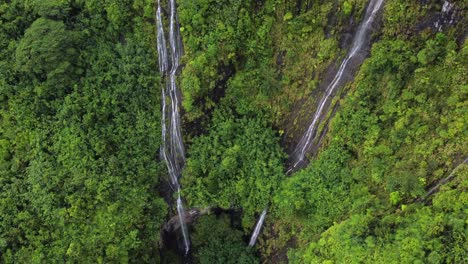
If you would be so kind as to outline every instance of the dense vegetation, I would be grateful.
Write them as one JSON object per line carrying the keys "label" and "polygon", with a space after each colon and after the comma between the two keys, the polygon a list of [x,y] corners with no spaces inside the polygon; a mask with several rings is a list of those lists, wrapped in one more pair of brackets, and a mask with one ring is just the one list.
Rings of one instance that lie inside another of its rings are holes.
{"label": "dense vegetation", "polygon": [[[406,41],[382,41],[374,45],[372,56],[363,66],[350,95],[343,101],[342,110],[332,122],[328,146],[309,167],[287,180],[276,197],[281,218],[290,217],[298,230],[299,250],[291,252],[291,260],[310,262],[322,262],[328,260],[339,262],[406,263],[414,261],[460,263],[466,256],[466,228],[464,223],[467,198],[463,191],[467,183],[465,164],[461,165],[453,182],[447,187],[435,195],[431,206],[416,202],[434,182],[449,175],[461,160],[460,153],[466,153],[467,149],[463,143],[466,115],[463,111],[464,104],[463,79],[462,75],[466,49],[458,52],[448,49],[455,43],[445,42],[443,36],[438,34],[438,45],[429,40],[418,53],[408,52],[412,49]],[[442,52],[431,67],[410,57],[427,51],[433,45],[445,46],[446,55]],[[441,113],[436,116],[427,113]],[[446,88],[451,90],[448,97]]]}
{"label": "dense vegetation", "polygon": [[152,1],[137,1],[133,3],[98,1],[41,1],[2,1],[0,5],[1,22],[0,87],[0,258],[3,263],[20,263],[105,262],[149,261],[158,257],[156,253],[160,242],[158,233],[167,213],[167,205],[154,192],[164,167],[155,159],[160,139],[160,115],[158,85],[159,79],[156,73]]}
{"label": "dense vegetation", "polygon": [[190,149],[189,156],[183,177],[186,195],[184,195],[192,205],[206,207],[237,208],[243,210],[246,227],[251,227],[254,220],[253,216],[255,212],[260,212],[268,205],[270,198],[278,187],[283,175],[283,154],[279,145],[278,139],[272,129],[268,127],[260,118],[253,119],[247,118],[237,119],[232,113],[216,112],[213,121],[214,125],[210,128],[210,134],[195,139]]}
{"label": "dense vegetation", "polygon": [[[368,58],[333,102],[336,112],[330,112],[328,131],[316,156],[309,156],[309,167],[286,176],[287,155],[305,129],[321,93],[320,86],[345,55],[368,0],[243,1],[239,0],[178,0],[178,11],[185,53],[179,78],[187,158],[181,181],[183,198],[190,207],[215,208],[217,213],[201,216],[190,228],[192,244],[191,259],[196,263],[461,263],[467,262],[468,165],[462,163],[467,157],[467,99],[468,43],[466,39],[467,1],[454,1],[454,24],[436,28],[443,1],[387,0]],[[160,232],[165,221],[175,214],[168,188],[166,167],[158,158],[161,136],[160,91],[164,81],[158,72],[154,20],[156,2],[148,0],[7,0],[0,3],[0,263],[173,263],[182,261],[161,239]],[[256,248],[246,247],[257,216],[266,206],[270,209]],[[448,181],[433,192],[428,191],[448,177]],[[162,1],[164,12],[167,16],[167,2]]]}
{"label": "dense vegetation", "polygon": [[216,263],[231,263],[248,264],[259,263],[258,257],[255,256],[252,248],[247,248],[244,240],[243,239],[243,232],[233,227],[226,215],[221,215],[220,217],[210,216],[206,216],[201,218],[195,227],[192,235],[193,243],[196,252],[194,254],[195,258],[195,262],[207,264]]}

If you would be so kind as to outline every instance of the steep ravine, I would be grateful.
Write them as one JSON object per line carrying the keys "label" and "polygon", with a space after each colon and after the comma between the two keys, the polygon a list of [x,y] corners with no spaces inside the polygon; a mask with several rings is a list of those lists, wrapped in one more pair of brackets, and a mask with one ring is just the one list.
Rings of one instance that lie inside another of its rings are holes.
{"label": "steep ravine", "polygon": [[[305,158],[306,153],[314,146],[313,141],[318,137],[318,127],[321,121],[327,113],[332,99],[335,94],[337,89],[351,79],[353,74],[366,57],[369,49],[371,36],[375,23],[377,17],[384,5],[384,0],[370,0],[363,19],[356,32],[348,54],[343,61],[331,81],[326,88],[321,98],[318,103],[316,112],[313,116],[313,120],[297,145],[294,151],[290,156],[290,166],[285,174],[290,174],[307,165]],[[248,246],[254,246],[266,216],[267,209],[264,209],[255,227]],[[315,145],[316,147],[319,143],[318,141]]]}
{"label": "steep ravine", "polygon": [[[434,8],[434,5],[428,5],[431,7],[418,23],[413,26],[407,34],[409,36],[416,35],[422,31],[431,32],[442,32],[455,29],[458,29],[456,36],[461,46],[466,37],[466,29],[459,27],[467,20],[461,15],[463,13],[455,3],[451,3],[446,0],[440,5],[441,9]],[[318,153],[323,139],[328,130],[328,124],[337,110],[339,112],[339,101],[328,105],[329,109],[323,112],[322,116],[318,115],[317,126],[319,130],[311,129],[315,133],[319,132],[319,135],[311,136],[312,142],[315,138],[315,143],[311,145],[307,146],[307,141],[305,136],[299,141],[293,154],[295,154],[290,161],[290,173],[307,166],[308,162],[303,160],[306,155],[302,154],[298,149],[301,145],[306,154],[308,149],[311,158]],[[283,242],[285,247],[277,248],[269,254],[265,261],[269,263],[284,263],[288,260],[287,253],[287,247],[294,247],[295,242],[294,237],[289,242]],[[461,164],[466,164],[466,159],[454,167],[454,170],[445,178],[441,180],[427,191],[426,195],[416,201],[425,201],[426,198],[433,194],[444,184],[453,179],[454,173]],[[370,53],[370,42],[369,46],[363,49],[361,56],[354,64],[351,68],[350,72],[357,72],[360,65]],[[264,235],[268,237],[278,237],[274,227],[275,224],[270,222],[266,228]],[[353,81],[353,74],[348,74],[341,83],[341,86],[345,86],[347,82]],[[382,27],[381,23],[376,22],[376,27]],[[318,100],[314,106],[316,107],[322,100]],[[324,80],[325,83],[334,83],[330,81]],[[317,97],[317,92],[314,92],[314,97]],[[289,140],[285,140],[286,144],[291,142]],[[299,112],[298,110],[295,115],[297,116]],[[325,74],[329,77],[330,73]],[[343,93],[341,96],[346,97]],[[370,37],[367,41],[371,41]]]}
{"label": "steep ravine", "polygon": [[[361,24],[356,31],[354,39],[349,48],[348,53],[340,65],[332,66],[327,74],[330,78],[324,78],[320,84],[318,91],[313,93],[316,98],[315,113],[307,130],[299,141],[289,161],[290,166],[288,173],[292,173],[308,165],[307,154],[310,153],[313,155],[317,153],[322,139],[326,135],[328,122],[332,117],[335,111],[339,111],[339,106],[331,102],[341,93],[340,89],[353,80],[355,74],[358,70],[360,65],[370,53],[372,34],[376,32],[381,25],[378,20],[385,2],[384,0],[371,0],[368,5]],[[455,17],[454,12],[445,3],[443,9],[438,16],[441,24],[433,23],[433,29],[437,31],[441,31],[446,27],[451,26],[453,22],[449,17]],[[266,217],[266,209],[260,216],[259,221],[255,227],[249,243],[252,247],[261,231],[262,224]],[[185,222],[190,223],[199,216],[199,210],[186,210],[192,212],[183,217],[182,210],[179,215],[179,224]],[[176,228],[180,228],[173,217],[171,221]],[[278,257],[278,259],[286,259],[283,257]],[[230,79],[230,75],[225,79]],[[190,219],[185,221],[181,219]],[[319,95],[323,95],[320,99]]]}
{"label": "steep ravine", "polygon": [[302,167],[305,167],[307,163],[306,158],[307,151],[319,145],[319,139],[318,130],[321,122],[327,114],[332,100],[338,89],[352,79],[354,74],[369,52],[370,46],[371,35],[380,12],[384,5],[384,0],[371,0],[368,5],[367,10],[362,21],[357,30],[350,48],[348,54],[341,64],[330,83],[328,84],[322,97],[319,101],[311,122],[308,128],[299,141],[290,157],[291,166],[289,168],[287,173],[290,173]]}

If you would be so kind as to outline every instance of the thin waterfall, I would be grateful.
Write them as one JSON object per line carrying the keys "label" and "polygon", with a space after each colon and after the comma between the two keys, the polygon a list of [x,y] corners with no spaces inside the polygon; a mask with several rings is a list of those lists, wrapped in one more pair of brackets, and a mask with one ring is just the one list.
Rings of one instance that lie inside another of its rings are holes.
{"label": "thin waterfall", "polygon": [[[372,25],[380,10],[382,9],[384,0],[370,0],[363,21],[359,26],[352,43],[350,50],[348,54],[341,64],[336,74],[331,82],[327,87],[323,96],[320,100],[318,106],[311,123],[306,132],[297,145],[292,155],[293,161],[288,173],[293,172],[296,168],[305,158],[306,153],[311,147],[313,142],[316,138],[320,121],[327,112],[333,95],[337,88],[345,84],[343,80],[347,72],[351,67],[350,62],[354,59],[358,59],[360,53],[366,48],[370,47],[370,39],[372,31]],[[354,64],[361,64],[363,59],[360,61]]]}
{"label": "thin waterfall", "polygon": [[[324,111],[329,102],[333,97],[333,94],[338,87],[342,84],[345,73],[349,68],[349,64],[366,46],[370,46],[370,37],[372,29],[372,25],[383,5],[384,0],[370,0],[363,21],[359,26],[352,43],[350,50],[340,66],[332,81],[328,86],[322,98],[320,99],[318,107],[313,117],[312,122],[296,147],[292,156],[293,158],[293,164],[287,171],[288,174],[295,171],[300,163],[304,160],[306,152],[310,149],[312,143],[315,139],[317,135],[317,131],[322,115],[329,111]],[[249,246],[254,246],[266,216],[267,208],[265,208],[258,221],[250,240]]]}
{"label": "thin waterfall", "polygon": [[[179,179],[181,175],[181,170],[185,162],[185,151],[182,138],[179,108],[180,106],[176,81],[177,81],[177,74],[180,64],[180,58],[183,53],[182,42],[180,36],[180,31],[177,19],[176,2],[172,0],[169,1],[170,14],[169,21],[169,40],[171,57],[169,59],[161,13],[160,0],[158,0],[158,5],[156,15],[157,39],[157,47],[159,63],[159,70],[165,77],[166,81],[166,85],[162,87],[162,116],[161,120],[162,134],[162,143],[160,153],[167,166],[171,187],[177,194],[177,209],[183,240],[186,255],[190,248],[190,243],[187,225],[185,222],[185,211],[180,193],[181,188],[179,183]],[[169,123],[169,129],[167,129],[167,123]]]}
{"label": "thin waterfall", "polygon": [[263,225],[263,223],[266,217],[267,212],[267,208],[265,208],[262,213],[256,225],[253,233],[252,234],[249,244],[250,247],[254,246],[255,244],[261,229]]}
{"label": "thin waterfall", "polygon": [[425,200],[430,196],[437,192],[441,187],[442,186],[450,181],[455,177],[456,173],[460,167],[461,165],[465,165],[468,164],[468,158],[465,158],[462,162],[455,166],[455,167],[449,175],[449,176],[441,180],[424,195],[426,196],[416,199],[418,200],[415,200],[420,202]]}

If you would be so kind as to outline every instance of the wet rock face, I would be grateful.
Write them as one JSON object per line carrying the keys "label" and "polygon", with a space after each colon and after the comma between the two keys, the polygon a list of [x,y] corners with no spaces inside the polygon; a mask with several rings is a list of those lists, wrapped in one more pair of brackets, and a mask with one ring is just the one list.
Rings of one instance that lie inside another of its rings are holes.
{"label": "wet rock face", "polygon": [[438,31],[442,31],[444,28],[455,24],[458,20],[457,18],[458,14],[455,4],[451,3],[448,1],[444,1],[442,8],[442,10],[438,13],[436,18],[434,22],[433,23],[433,28]]}
{"label": "wet rock face", "polygon": [[[165,224],[161,231],[161,236],[163,243],[165,249],[175,250],[178,254],[185,255],[187,254],[185,247],[184,240],[181,230],[181,221],[179,221],[179,216],[180,215],[176,214]],[[210,210],[209,208],[203,209],[194,208],[185,210],[183,216],[183,221],[184,225],[188,226],[195,223],[196,220],[201,216],[208,213]]]}
{"label": "wet rock face", "polygon": [[424,20],[419,23],[417,27],[416,26],[417,31],[421,31],[428,28],[433,29],[431,30],[440,32],[445,30],[456,25],[463,18],[462,11],[456,4],[449,1],[443,1],[439,10],[435,10],[427,16]]}
{"label": "wet rock face", "polygon": [[[189,225],[193,223],[202,215],[203,211],[204,210],[196,209],[189,209],[191,210],[186,210],[184,216],[184,224]],[[180,229],[181,225],[178,215],[175,215],[165,224],[164,229],[165,232],[170,233],[174,232]]]}

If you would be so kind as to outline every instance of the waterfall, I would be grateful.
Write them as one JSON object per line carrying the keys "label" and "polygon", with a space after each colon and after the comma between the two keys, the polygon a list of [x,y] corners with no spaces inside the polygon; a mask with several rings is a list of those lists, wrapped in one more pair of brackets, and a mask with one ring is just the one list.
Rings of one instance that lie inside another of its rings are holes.
{"label": "waterfall", "polygon": [[[352,43],[350,50],[340,66],[336,74],[331,82],[327,87],[323,96],[320,100],[312,121],[306,132],[302,137],[295,149],[292,156],[293,160],[293,165],[288,171],[288,173],[293,172],[300,163],[304,161],[306,153],[311,147],[313,142],[316,138],[320,121],[327,112],[333,95],[337,88],[344,84],[343,81],[346,71],[351,69],[350,62],[354,59],[359,59],[358,56],[366,47],[370,46],[370,38],[372,29],[372,25],[378,13],[383,6],[384,0],[370,0],[363,20],[359,26]],[[361,64],[363,59],[362,60],[354,64]]]}
{"label": "waterfall", "polygon": [[[185,251],[186,255],[190,248],[190,243],[187,226],[185,222],[185,210],[181,199],[179,179],[181,175],[181,170],[185,162],[185,151],[182,139],[181,131],[179,107],[180,106],[176,81],[177,81],[177,72],[180,65],[180,58],[183,53],[182,43],[177,18],[176,5],[175,0],[169,0],[170,15],[169,22],[169,40],[171,56],[169,60],[162,19],[161,12],[160,0],[158,0],[158,5],[156,15],[157,39],[157,47],[159,62],[159,69],[166,79],[166,85],[162,89],[162,116],[161,120],[162,134],[162,143],[160,153],[163,160],[165,161],[170,179],[171,188],[177,193],[177,211],[180,223]],[[169,118],[169,129],[167,129],[167,118]],[[170,105],[166,104],[169,100]]]}
{"label": "waterfall", "polygon": [[[312,122],[296,147],[292,156],[293,158],[293,166],[288,169],[287,174],[294,172],[299,164],[304,161],[305,155],[310,148],[312,143],[317,135],[317,131],[320,120],[327,111],[326,107],[333,96],[333,94],[338,87],[343,84],[343,80],[346,70],[350,69],[349,63],[358,56],[361,51],[367,46],[370,46],[370,37],[373,23],[378,13],[383,6],[384,0],[370,0],[363,20],[359,26],[352,43],[350,50],[340,66],[332,81],[327,87],[323,96],[320,100],[318,107],[313,117]],[[266,216],[267,210],[266,207],[258,220],[250,241],[249,246],[254,246]]]}
{"label": "waterfall", "polygon": [[255,245],[257,239],[266,216],[267,210],[267,208],[265,208],[262,213],[255,227],[254,232],[253,231],[249,244],[250,248],[251,247]]}

